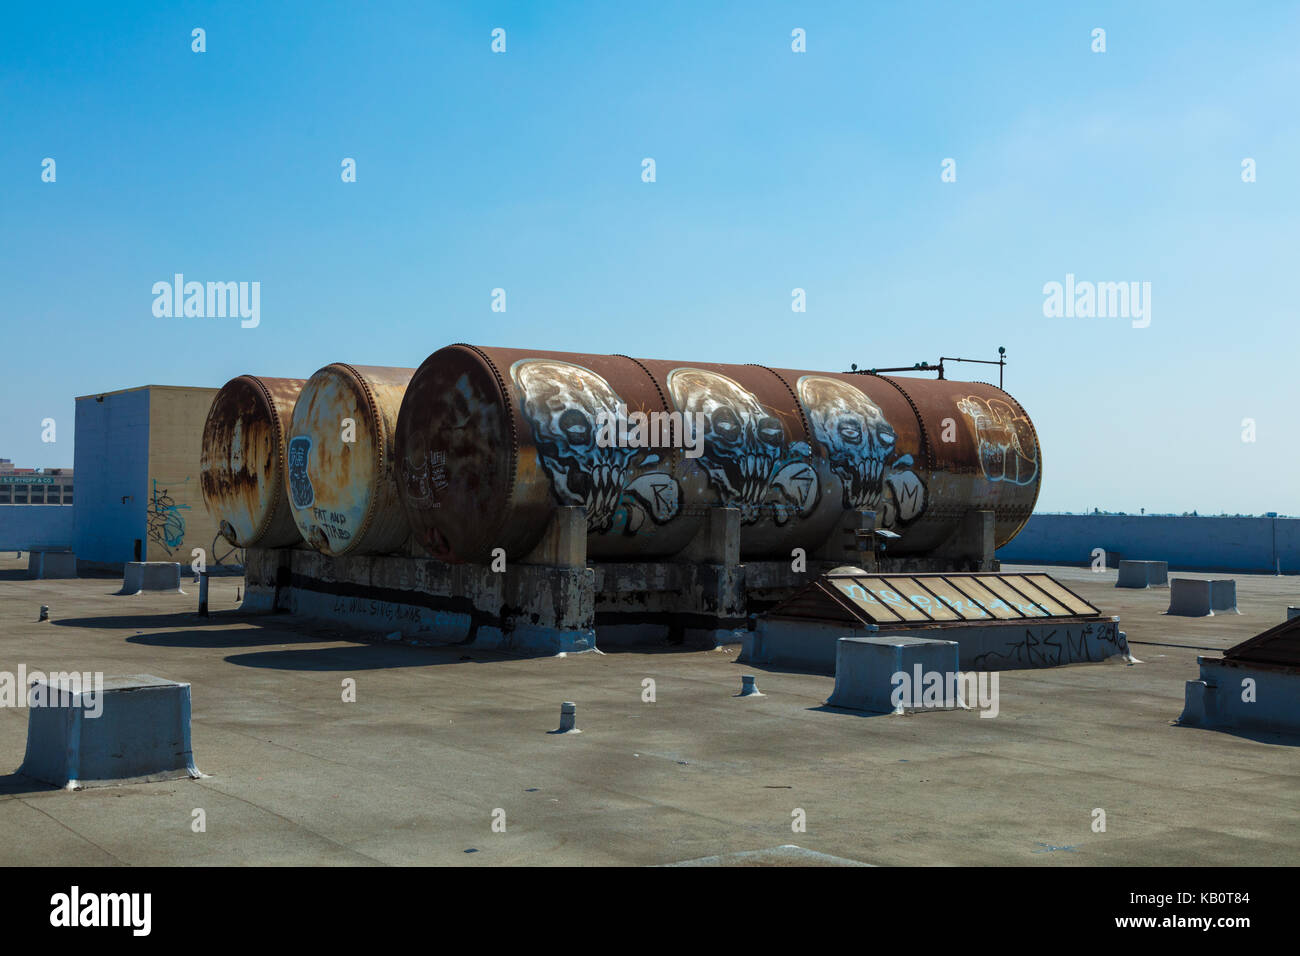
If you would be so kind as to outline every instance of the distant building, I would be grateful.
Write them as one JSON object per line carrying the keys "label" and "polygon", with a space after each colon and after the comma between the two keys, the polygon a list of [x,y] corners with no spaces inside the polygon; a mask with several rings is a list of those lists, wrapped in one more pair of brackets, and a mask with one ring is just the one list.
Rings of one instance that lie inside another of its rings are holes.
{"label": "distant building", "polygon": [[200,488],[201,441],[204,423],[217,389],[151,385],[76,398],[75,469],[79,476],[73,542],[79,563],[114,568],[130,561],[176,561],[189,566],[194,548],[204,549],[208,566],[232,562],[233,550],[217,533],[217,524],[206,512]]}
{"label": "distant building", "polygon": [[0,457],[0,550],[66,549],[72,546],[74,515],[73,468],[36,469],[15,467],[10,459]]}
{"label": "distant building", "polygon": [[14,467],[9,459],[0,459],[0,505],[70,505],[74,504],[73,489],[74,468],[56,468],[39,470]]}

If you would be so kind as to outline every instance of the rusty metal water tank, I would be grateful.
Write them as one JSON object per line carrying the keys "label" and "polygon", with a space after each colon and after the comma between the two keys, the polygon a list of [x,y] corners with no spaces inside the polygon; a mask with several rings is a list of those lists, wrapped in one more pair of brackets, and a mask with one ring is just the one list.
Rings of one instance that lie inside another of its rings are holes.
{"label": "rusty metal water tank", "polygon": [[301,537],[290,511],[284,481],[286,466],[286,437],[295,402],[305,382],[298,379],[266,378],[244,375],[227,382],[216,395],[204,425],[200,471],[200,483],[205,503],[225,538],[238,547],[283,547],[300,543]]}
{"label": "rusty metal water tank", "polygon": [[393,470],[393,441],[397,415],[412,369],[359,366],[337,363],[321,368],[304,384],[294,408],[287,444],[286,488],[292,515],[302,538],[313,548],[329,556],[383,554],[399,549],[410,534],[406,517],[397,493]]}
{"label": "rusty metal water tank", "polygon": [[[1042,477],[1037,436],[1023,408],[1001,389],[974,383],[821,372],[454,345],[433,353],[414,375],[403,401],[396,439],[398,484],[416,542],[433,553],[452,561],[485,561],[497,547],[517,559],[538,543],[556,506],[581,505],[588,516],[588,553],[595,559],[643,559],[673,555],[690,543],[709,509],[724,506],[740,511],[742,558],[788,558],[792,548],[818,549],[848,511],[873,510],[902,538],[889,549],[895,554],[925,554],[954,536],[968,511],[993,510],[997,546],[1009,541],[1030,516]],[[691,448],[653,443],[648,447],[602,446],[599,423],[619,416],[619,407],[650,420],[676,414],[685,420]]]}
{"label": "rusty metal water tank", "polygon": [[830,504],[838,499],[844,509],[865,508],[880,512],[885,527],[903,535],[889,550],[898,554],[925,554],[945,544],[968,511],[987,510],[994,513],[994,548],[1010,542],[1028,520],[1040,491],[1042,455],[1035,429],[1023,407],[1004,390],[984,383],[905,377],[776,369],[776,373],[792,386],[812,424],[819,454],[824,457],[823,485]]}

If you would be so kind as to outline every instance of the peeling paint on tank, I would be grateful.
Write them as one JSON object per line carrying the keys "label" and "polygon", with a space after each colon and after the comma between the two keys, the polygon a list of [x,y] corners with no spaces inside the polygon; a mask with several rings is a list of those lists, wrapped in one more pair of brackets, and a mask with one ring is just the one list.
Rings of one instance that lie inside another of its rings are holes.
{"label": "peeling paint on tank", "polygon": [[238,547],[281,547],[301,540],[290,516],[283,486],[285,432],[303,381],[241,376],[225,384],[214,399],[204,426],[200,481],[204,502],[229,542]]}
{"label": "peeling paint on tank", "polygon": [[[814,550],[824,544],[847,512],[874,510],[882,524],[902,535],[889,549],[895,554],[925,554],[955,537],[970,511],[991,510],[998,547],[1012,538],[1032,510],[1041,480],[1041,455],[1028,417],[1007,393],[984,384],[744,366],[456,345],[434,352],[415,374],[403,403],[397,435],[399,486],[415,539],[431,553],[448,561],[485,561],[495,547],[522,558],[538,543],[557,507],[582,506],[588,521],[587,552],[593,559],[642,559],[677,554],[695,538],[711,508],[739,510],[742,558],[787,558],[795,546]],[[703,422],[702,455],[686,456],[680,448],[604,447],[594,440],[600,418],[618,406]],[[1014,433],[1017,458],[1009,460],[1002,449]],[[967,409],[997,409],[977,422]]]}
{"label": "peeling paint on tank", "polygon": [[294,409],[285,482],[294,520],[303,539],[314,549],[328,555],[389,553],[401,546],[410,534],[394,483],[392,439],[398,407],[413,370],[353,366],[337,363],[318,370],[304,386]]}

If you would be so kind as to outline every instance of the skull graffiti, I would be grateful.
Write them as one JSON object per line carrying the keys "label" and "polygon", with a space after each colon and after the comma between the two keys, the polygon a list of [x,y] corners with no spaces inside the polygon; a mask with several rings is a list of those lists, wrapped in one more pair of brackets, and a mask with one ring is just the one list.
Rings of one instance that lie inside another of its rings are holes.
{"label": "skull graffiti", "polygon": [[668,377],[668,384],[675,403],[692,429],[696,427],[698,415],[703,415],[704,447],[700,461],[726,505],[742,510],[742,521],[751,522],[757,519],[763,502],[771,487],[778,464],[787,453],[787,436],[783,424],[759,403],[756,397],[730,378],[700,369],[674,369]]}
{"label": "skull graffiti", "polygon": [[814,434],[827,451],[829,465],[843,483],[843,504],[846,509],[878,509],[884,489],[887,465],[895,449],[896,436],[880,409],[861,391],[844,382],[820,376],[805,376],[798,381],[799,395],[807,411]]}
{"label": "skull graffiti", "polygon": [[523,397],[523,411],[531,426],[541,463],[550,476],[555,495],[564,505],[581,505],[586,508],[589,529],[603,529],[609,525],[623,493],[636,450],[617,446],[604,447],[597,441],[601,420],[612,419],[621,400],[605,379],[584,368],[564,362],[538,359],[520,361],[511,370]]}

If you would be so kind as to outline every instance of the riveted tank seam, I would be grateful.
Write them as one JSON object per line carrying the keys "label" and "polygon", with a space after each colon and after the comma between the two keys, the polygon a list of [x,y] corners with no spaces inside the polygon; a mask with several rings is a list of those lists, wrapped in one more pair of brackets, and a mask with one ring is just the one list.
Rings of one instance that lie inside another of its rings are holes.
{"label": "riveted tank seam", "polygon": [[[252,378],[262,394],[271,413],[271,423],[273,439],[276,445],[276,456],[277,470],[275,476],[275,484],[282,482],[286,467],[284,438],[277,406],[269,390],[259,376]],[[254,535],[254,541],[260,540],[269,530],[278,509],[278,502],[267,510]]]}
{"label": "riveted tank seam", "polygon": [[[391,553],[409,536],[409,525],[397,499],[393,469],[394,406],[400,399],[411,369],[361,366],[336,361],[318,370],[304,386],[292,417],[295,440],[301,434],[307,443],[301,451],[303,471],[296,477],[285,468],[290,512],[302,538],[313,548],[330,557]],[[342,444],[337,429],[352,417],[363,434],[351,436]],[[308,457],[317,461],[314,469],[322,483],[312,488]],[[313,528],[322,530],[324,536],[312,534]],[[287,461],[296,462],[291,448]]]}
{"label": "riveted tank seam", "polygon": [[808,422],[801,403],[788,382],[778,373],[772,368],[756,363],[748,363],[750,366],[760,368],[771,373],[783,384],[793,400],[794,406],[799,415],[806,436],[812,438],[812,432]]}
{"label": "riveted tank seam", "polygon": [[510,464],[507,470],[507,486],[502,510],[505,515],[513,502],[519,454],[519,440],[516,417],[519,413],[499,369],[487,354],[481,348],[465,343],[456,343],[461,347],[467,348],[479,356],[491,372],[498,386],[503,405],[508,411],[507,419],[510,430]]}
{"label": "riveted tank seam", "polygon": [[664,409],[671,410],[671,407],[666,396],[654,376],[639,360],[621,353],[614,353],[614,357],[624,358],[636,365],[648,378],[659,396]]}
{"label": "riveted tank seam", "polygon": [[368,406],[369,417],[372,422],[377,425],[375,438],[377,462],[378,466],[375,471],[375,477],[368,499],[366,512],[355,535],[355,542],[363,542],[370,529],[378,502],[382,494],[386,479],[387,458],[386,454],[387,432],[387,423],[369,384],[356,368],[346,363],[334,363],[336,367],[345,369],[360,385]]}
{"label": "riveted tank seam", "polygon": [[911,408],[918,424],[920,434],[925,452],[927,470],[931,472],[936,471],[936,466],[932,443],[920,410],[908,392],[895,380],[887,376],[877,375],[876,377],[889,383],[900,392]]}
{"label": "riveted tank seam", "polygon": [[1021,403],[1013,396],[1000,386],[994,386],[990,383],[979,382],[975,383],[996,389],[1004,394],[1020,413],[1029,427],[1034,440],[1037,459],[1037,471],[1034,487],[1034,500],[1028,506],[1024,506],[1024,517],[1002,544],[1006,544],[1017,536],[1027,523],[1031,516],[1041,489],[1041,483],[1043,472],[1043,449],[1034,423]]}
{"label": "riveted tank seam", "polygon": [[[243,374],[229,380],[217,392],[204,420],[200,461],[203,501],[208,512],[218,520],[218,535],[237,548],[264,546],[280,547],[297,540],[299,535],[289,514],[289,504],[278,480],[264,480],[277,473],[282,476],[286,468],[284,449],[285,420],[278,395],[290,408],[304,382],[300,380],[273,378]],[[265,449],[270,453],[264,460],[261,456],[262,445],[249,446],[241,442],[242,469],[253,468],[255,473],[245,477],[260,478],[254,485],[263,487],[260,501],[249,499],[240,504],[228,499],[235,486],[233,431],[239,433],[242,423],[265,427],[269,433],[265,440],[278,447]],[[244,523],[230,518],[242,508],[244,517],[255,519],[242,534],[235,529]],[[273,536],[276,540],[268,546],[267,539]],[[268,487],[274,489],[266,496],[264,489]]]}

